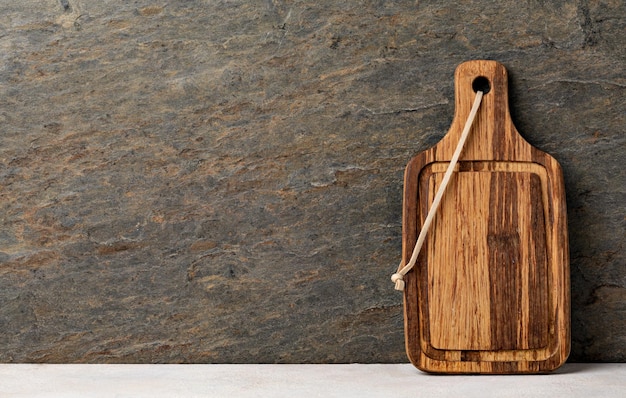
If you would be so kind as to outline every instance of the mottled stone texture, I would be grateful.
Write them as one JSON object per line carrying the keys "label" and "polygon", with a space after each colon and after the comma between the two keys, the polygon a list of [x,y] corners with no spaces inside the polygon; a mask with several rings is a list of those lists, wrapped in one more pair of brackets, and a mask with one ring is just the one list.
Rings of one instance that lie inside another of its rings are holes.
{"label": "mottled stone texture", "polygon": [[410,156],[435,144],[446,132],[453,115],[453,71],[458,64],[469,59],[496,59],[510,71],[511,108],[518,128],[529,142],[556,157],[563,166],[567,186],[571,249],[573,361],[621,361],[626,359],[626,173],[625,5],[623,1],[349,1],[171,1],[22,0],[0,3],[0,362],[405,362],[400,295],[388,279],[400,260],[402,173]]}

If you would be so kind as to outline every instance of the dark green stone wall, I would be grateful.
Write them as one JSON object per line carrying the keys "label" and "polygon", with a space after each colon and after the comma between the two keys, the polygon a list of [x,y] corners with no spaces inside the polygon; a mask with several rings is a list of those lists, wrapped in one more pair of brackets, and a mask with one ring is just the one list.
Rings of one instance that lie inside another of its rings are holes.
{"label": "dark green stone wall", "polygon": [[445,134],[453,115],[453,69],[469,59],[495,59],[509,69],[512,115],[519,130],[529,142],[556,157],[563,166],[567,187],[571,250],[573,361],[622,361],[626,359],[626,154],[625,4],[621,1],[247,1],[164,1],[26,0],[0,3],[0,362],[405,362],[400,295],[388,279],[400,260],[402,175],[405,163],[416,153],[433,145]]}

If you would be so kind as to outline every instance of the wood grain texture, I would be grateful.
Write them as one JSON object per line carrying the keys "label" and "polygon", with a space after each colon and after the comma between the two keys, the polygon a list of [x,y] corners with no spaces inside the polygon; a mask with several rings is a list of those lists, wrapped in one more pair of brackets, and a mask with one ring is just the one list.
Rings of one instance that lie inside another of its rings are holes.
{"label": "wood grain texture", "polygon": [[490,84],[490,91],[485,95],[463,153],[430,231],[415,269],[406,276],[405,305],[406,349],[411,362],[424,371],[451,373],[525,373],[550,371],[564,363],[570,351],[569,266],[564,183],[560,167],[554,158],[534,148],[519,135],[509,115],[506,69],[495,61],[472,61],[459,65],[455,75],[456,112],[449,132],[437,145],[413,158],[406,167],[403,221],[403,261],[408,259],[455,147],[475,96],[471,85],[477,77],[486,77]]}

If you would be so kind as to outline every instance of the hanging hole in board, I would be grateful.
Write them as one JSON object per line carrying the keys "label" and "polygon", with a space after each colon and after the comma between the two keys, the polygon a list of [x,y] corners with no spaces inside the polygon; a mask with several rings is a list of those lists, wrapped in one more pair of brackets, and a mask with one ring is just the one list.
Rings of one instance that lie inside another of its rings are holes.
{"label": "hanging hole in board", "polygon": [[485,94],[489,92],[491,88],[490,84],[489,79],[483,76],[478,76],[473,80],[472,85],[474,92],[481,91]]}

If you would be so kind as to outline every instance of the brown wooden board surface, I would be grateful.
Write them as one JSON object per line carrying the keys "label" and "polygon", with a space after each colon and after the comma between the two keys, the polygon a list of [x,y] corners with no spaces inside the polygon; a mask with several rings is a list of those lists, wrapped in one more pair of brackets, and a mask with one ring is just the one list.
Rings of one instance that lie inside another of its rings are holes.
{"label": "brown wooden board surface", "polygon": [[405,171],[403,219],[403,265],[408,261],[425,218],[457,144],[475,96],[475,88],[482,82],[487,89],[456,169],[442,201],[414,269],[405,276],[406,285],[404,297],[406,348],[410,361],[421,370],[440,373],[533,373],[554,370],[566,361],[570,348],[570,307],[568,242],[564,182],[561,168],[555,159],[533,147],[518,134],[509,114],[506,68],[495,61],[470,61],[460,65],[455,72],[455,116],[448,134],[436,145],[412,158]]}

